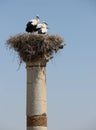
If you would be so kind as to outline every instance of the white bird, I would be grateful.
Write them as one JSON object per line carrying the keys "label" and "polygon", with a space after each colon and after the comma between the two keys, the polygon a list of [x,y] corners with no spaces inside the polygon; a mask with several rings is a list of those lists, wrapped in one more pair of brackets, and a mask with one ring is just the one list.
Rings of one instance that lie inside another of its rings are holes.
{"label": "white bird", "polygon": [[42,23],[38,23],[36,27],[36,31],[38,31],[42,28],[43,24]]}
{"label": "white bird", "polygon": [[39,16],[36,16],[36,19],[33,19],[28,22],[26,26],[26,32],[31,32],[31,33],[36,31],[36,28],[39,22]]}
{"label": "white bird", "polygon": [[38,29],[38,34],[46,34],[48,30],[47,25],[48,25],[45,21],[43,22],[41,23],[43,24],[38,24],[36,28]]}

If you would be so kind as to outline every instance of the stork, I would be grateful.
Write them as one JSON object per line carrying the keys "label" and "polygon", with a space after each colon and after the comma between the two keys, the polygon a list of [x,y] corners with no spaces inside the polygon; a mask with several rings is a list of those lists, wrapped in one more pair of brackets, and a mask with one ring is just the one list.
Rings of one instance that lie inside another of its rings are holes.
{"label": "stork", "polygon": [[36,16],[36,19],[33,19],[28,22],[26,26],[26,32],[31,32],[31,33],[36,31],[37,24],[39,23],[39,16]]}
{"label": "stork", "polygon": [[44,21],[43,20],[42,24],[38,24],[37,27],[38,31],[37,29],[38,33],[39,34],[46,34],[48,29],[47,26],[48,24]]}

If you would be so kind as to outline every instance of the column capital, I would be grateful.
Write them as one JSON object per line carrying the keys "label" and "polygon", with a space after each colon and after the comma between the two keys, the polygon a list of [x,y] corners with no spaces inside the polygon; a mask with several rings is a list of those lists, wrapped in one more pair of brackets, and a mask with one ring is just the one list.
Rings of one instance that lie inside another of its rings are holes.
{"label": "column capital", "polygon": [[28,62],[26,63],[26,67],[46,67],[46,65],[47,61],[44,59],[41,59],[37,60],[33,62]]}

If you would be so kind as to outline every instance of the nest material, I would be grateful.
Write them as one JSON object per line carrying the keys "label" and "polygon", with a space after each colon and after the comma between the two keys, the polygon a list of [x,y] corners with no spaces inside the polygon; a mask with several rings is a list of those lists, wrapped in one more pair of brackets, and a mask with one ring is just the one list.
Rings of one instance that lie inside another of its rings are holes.
{"label": "nest material", "polygon": [[28,62],[35,62],[37,60],[43,59],[47,61],[49,61],[52,57],[53,59],[53,55],[55,52],[56,54],[58,50],[63,48],[64,44],[63,46],[63,40],[60,36],[54,35],[49,35],[37,34],[27,33],[23,33],[25,34],[20,34],[13,36],[8,39],[6,43],[8,43],[6,44],[10,46],[9,47],[14,49],[18,54],[20,58],[21,61]]}

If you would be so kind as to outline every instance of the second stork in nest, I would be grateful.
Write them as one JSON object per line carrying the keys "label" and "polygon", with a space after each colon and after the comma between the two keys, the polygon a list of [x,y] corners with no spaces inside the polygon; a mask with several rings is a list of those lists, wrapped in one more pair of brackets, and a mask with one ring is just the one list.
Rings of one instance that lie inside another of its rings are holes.
{"label": "second stork in nest", "polygon": [[26,32],[31,33],[38,32],[38,34],[47,34],[48,29],[47,25],[49,25],[44,21],[41,23],[39,23],[39,16],[36,16],[36,19],[33,19],[28,22],[26,26]]}

